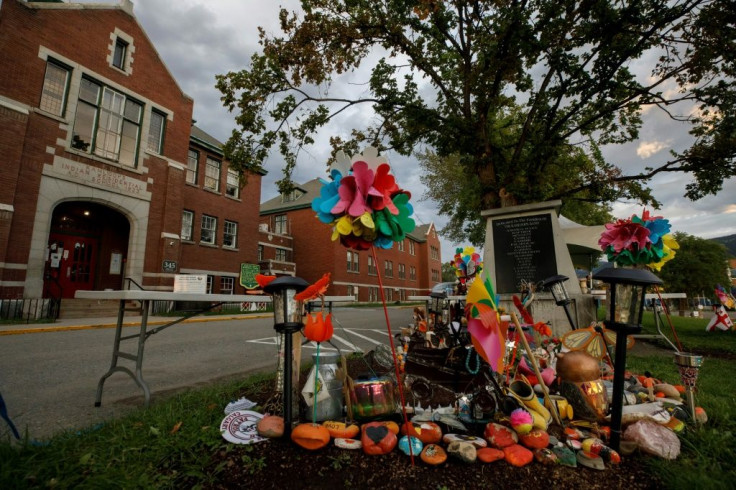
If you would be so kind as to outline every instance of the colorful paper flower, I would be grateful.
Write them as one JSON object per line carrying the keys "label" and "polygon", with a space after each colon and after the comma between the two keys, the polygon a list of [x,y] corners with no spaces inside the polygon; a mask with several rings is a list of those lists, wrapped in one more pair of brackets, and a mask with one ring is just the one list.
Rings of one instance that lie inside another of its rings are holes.
{"label": "colorful paper flower", "polygon": [[456,248],[456,253],[451,264],[453,266],[456,275],[460,280],[462,282],[473,277],[482,271],[483,265],[480,254],[476,253],[474,247],[467,247],[463,248]]}
{"label": "colorful paper flower", "polygon": [[652,216],[645,209],[641,217],[634,215],[628,219],[620,220],[605,225],[606,229],[602,234],[599,240],[600,247],[606,254],[609,261],[626,266],[644,265],[659,271],[663,265],[674,257],[675,250],[679,248],[673,236],[669,234],[670,230],[669,221],[660,216]]}
{"label": "colorful paper flower", "polygon": [[368,147],[363,154],[353,156],[351,166],[346,168],[347,158],[344,153],[338,153],[336,163],[332,166],[330,171],[332,182],[323,181],[323,186],[318,197],[313,200],[312,207],[320,221],[333,226],[332,240],[339,240],[345,247],[360,250],[366,250],[373,246],[380,248],[392,248],[393,242],[403,240],[415,227],[415,223],[411,216],[414,210],[409,201],[411,194],[399,188],[385,158],[378,156],[377,149]]}

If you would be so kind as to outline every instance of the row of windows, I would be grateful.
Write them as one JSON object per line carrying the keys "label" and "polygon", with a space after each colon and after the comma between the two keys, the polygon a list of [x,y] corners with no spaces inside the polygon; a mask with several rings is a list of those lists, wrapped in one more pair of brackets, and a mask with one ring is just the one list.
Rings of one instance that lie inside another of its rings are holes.
{"label": "row of windows", "polygon": [[[221,172],[222,162],[209,156],[206,157],[204,188],[219,193],[220,191]],[[186,176],[186,182],[194,185],[198,185],[200,152],[189,148]],[[236,170],[228,168],[226,182],[226,195],[235,198],[240,198],[240,174]]]}
{"label": "row of windows", "polygon": [[[80,87],[74,117],[71,147],[79,151],[91,154],[132,167],[136,166],[141,137],[141,132],[145,110],[143,103],[121,92],[93,79],[83,75],[80,82]],[[50,58],[47,63],[39,109],[59,117],[65,117],[68,93],[72,72],[71,68]],[[151,107],[146,145],[146,149],[162,155],[167,115]]]}
{"label": "row of windows", "polygon": [[[210,215],[203,214],[201,218],[200,233],[200,243],[213,245],[217,245],[218,222],[218,218]],[[238,223],[224,219],[222,243],[223,248],[235,249],[237,247]],[[193,241],[194,216],[194,212],[185,209],[182,214],[181,241]]]}
{"label": "row of windows", "polygon": [[[347,253],[347,271],[358,273],[359,271],[359,254],[356,252],[348,250]],[[394,265],[392,261],[385,260],[384,265],[384,275],[387,277],[393,277]],[[374,260],[372,256],[368,256],[368,275],[377,275],[377,271],[375,265]],[[398,279],[406,279],[406,268],[405,264],[401,263],[398,266]],[[410,265],[409,270],[409,278],[412,280],[416,280],[416,267]]]}
{"label": "row of windows", "polygon": [[[386,302],[401,301],[405,301],[408,295],[406,290],[402,289],[395,290],[394,288],[384,288],[384,294]],[[381,300],[379,293],[379,289],[376,287],[368,287],[368,302],[377,302]],[[355,296],[359,289],[351,285],[347,285],[347,296]]]}

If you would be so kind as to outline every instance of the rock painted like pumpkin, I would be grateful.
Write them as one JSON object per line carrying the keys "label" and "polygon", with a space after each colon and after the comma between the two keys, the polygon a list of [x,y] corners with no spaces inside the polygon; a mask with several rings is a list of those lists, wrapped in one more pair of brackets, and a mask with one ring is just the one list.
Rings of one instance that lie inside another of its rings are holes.
{"label": "rock painted like pumpkin", "polygon": [[328,430],[324,427],[320,425],[308,423],[298,425],[294,428],[291,434],[292,441],[304,448],[310,450],[316,450],[325,447],[330,441],[330,435]]}

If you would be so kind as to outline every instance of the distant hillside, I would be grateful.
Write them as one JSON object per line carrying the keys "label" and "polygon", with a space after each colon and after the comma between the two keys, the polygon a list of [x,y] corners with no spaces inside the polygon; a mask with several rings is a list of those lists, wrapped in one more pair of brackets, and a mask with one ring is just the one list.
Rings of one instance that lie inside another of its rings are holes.
{"label": "distant hillside", "polygon": [[731,235],[714,238],[711,240],[721,243],[725,245],[731,256],[736,257],[736,233]]}

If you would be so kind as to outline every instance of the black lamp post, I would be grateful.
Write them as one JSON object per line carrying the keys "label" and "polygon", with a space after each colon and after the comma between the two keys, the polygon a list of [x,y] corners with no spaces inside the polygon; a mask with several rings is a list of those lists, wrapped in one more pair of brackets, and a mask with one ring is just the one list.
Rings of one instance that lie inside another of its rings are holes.
{"label": "black lamp post", "polygon": [[299,277],[284,276],[273,280],[264,287],[264,291],[273,296],[274,328],[278,334],[284,334],[284,372],[283,395],[284,436],[289,438],[292,427],[292,335],[300,330],[303,326],[302,317],[302,302],[295,299],[295,295],[310,285]]}
{"label": "black lamp post", "polygon": [[550,290],[557,306],[563,306],[565,312],[572,329],[576,330],[577,326],[571,315],[568,305],[572,302],[564,284],[569,278],[563,275],[556,275],[545,279],[542,283],[543,288]]}
{"label": "black lamp post", "polygon": [[606,295],[607,306],[606,311],[605,327],[616,332],[615,359],[613,389],[613,399],[611,405],[611,432],[610,445],[614,450],[619,450],[621,435],[621,425],[623,401],[625,362],[627,350],[627,336],[641,332],[641,322],[647,286],[663,283],[661,280],[648,269],[622,268],[611,268],[604,269],[594,277],[609,285]]}

